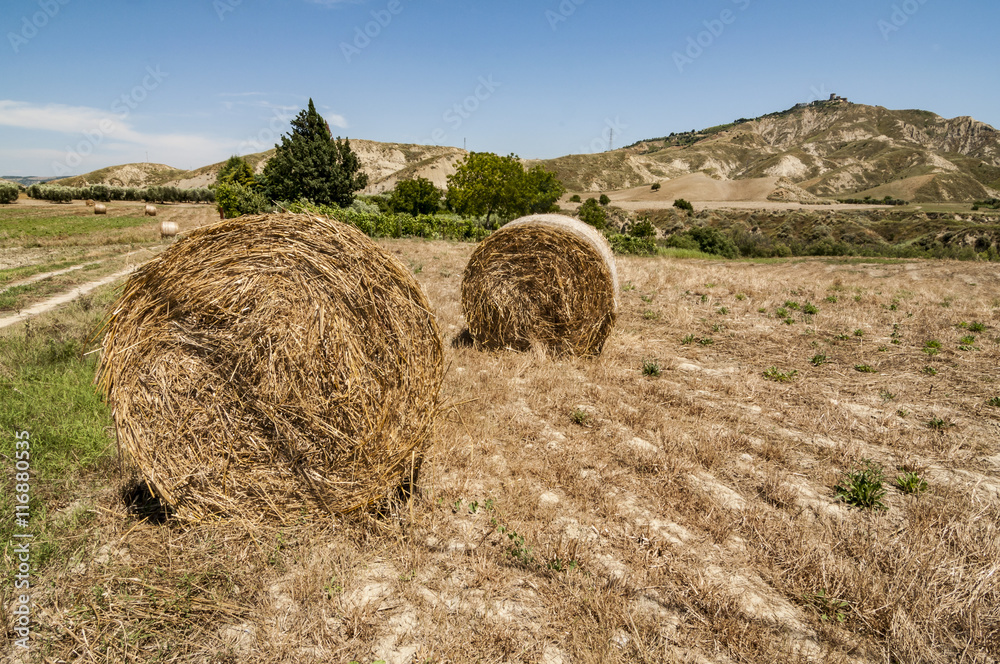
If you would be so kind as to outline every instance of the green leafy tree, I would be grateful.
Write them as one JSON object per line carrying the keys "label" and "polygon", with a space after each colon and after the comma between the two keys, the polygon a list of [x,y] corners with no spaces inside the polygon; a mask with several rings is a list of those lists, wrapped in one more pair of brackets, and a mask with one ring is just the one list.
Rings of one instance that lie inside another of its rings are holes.
{"label": "green leafy tree", "polygon": [[491,153],[481,153],[471,152],[457,167],[456,173],[448,177],[447,203],[449,207],[459,213],[486,217],[485,223],[488,228],[493,215],[507,219],[530,213],[541,213],[553,211],[557,200],[565,193],[565,188],[554,174],[537,165],[526,172],[515,154],[504,157]]}
{"label": "green leafy tree", "polygon": [[673,204],[673,206],[681,210],[685,210],[689,212],[689,213],[693,213],[694,209],[691,203],[684,199],[676,199]]}
{"label": "green leafy tree", "polygon": [[610,198],[605,194],[601,194],[599,201],[600,205],[605,206],[609,205],[610,203]]}
{"label": "green leafy tree", "polygon": [[389,198],[390,211],[407,213],[416,216],[422,214],[433,214],[438,211],[443,193],[427,178],[419,177],[415,179],[398,181]]}
{"label": "green leafy tree", "polygon": [[606,225],[606,212],[599,204],[597,200],[593,198],[589,198],[578,208],[578,215],[581,220],[590,225],[598,229],[603,229]]}
{"label": "green leafy tree", "polygon": [[659,183],[653,183],[655,184],[651,185],[651,190],[653,191],[657,191],[661,188],[661,184]]}
{"label": "green leafy tree", "polygon": [[457,165],[456,173],[448,177],[447,200],[450,207],[460,214],[481,216],[486,215],[485,223],[488,228],[493,214],[510,219],[526,206],[526,197],[521,189],[524,179],[524,170],[517,156],[513,154],[504,157],[488,152],[470,152],[462,162]]}
{"label": "green leafy tree", "polygon": [[234,183],[247,187],[256,188],[259,184],[256,178],[253,167],[244,159],[238,156],[231,156],[217,174],[216,184],[229,183]]}
{"label": "green leafy tree", "polygon": [[328,124],[316,111],[311,98],[307,109],[302,111],[291,123],[293,129],[289,135],[282,135],[280,145],[276,145],[276,153],[268,162],[262,174],[262,179],[268,197],[273,200],[297,201],[303,199],[322,205],[336,204],[345,208],[352,203],[355,192],[366,187],[368,180],[367,175],[361,171],[360,161],[351,148],[348,140],[333,140]]}
{"label": "green leafy tree", "polygon": [[556,202],[565,192],[565,188],[554,173],[546,170],[537,165],[525,172],[525,189],[528,196],[527,209],[521,211],[535,214],[553,212],[557,210]]}

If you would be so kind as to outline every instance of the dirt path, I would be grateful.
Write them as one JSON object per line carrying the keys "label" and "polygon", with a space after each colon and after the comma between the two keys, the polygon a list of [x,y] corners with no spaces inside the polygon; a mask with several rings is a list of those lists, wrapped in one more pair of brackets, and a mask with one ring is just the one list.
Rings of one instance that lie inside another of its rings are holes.
{"label": "dirt path", "polygon": [[[110,257],[104,259],[82,263],[70,267],[48,272],[38,274],[16,281],[10,283],[0,289],[1,294],[12,288],[38,282],[53,277],[65,274],[91,266],[103,264],[116,257]],[[140,249],[121,255],[121,259],[146,251],[150,251],[147,249]]]}
{"label": "dirt path", "polygon": [[[63,305],[102,286],[128,275],[141,265],[134,265],[125,269],[97,280],[78,286],[69,291],[55,296],[31,306],[13,315],[0,318],[0,329],[2,329],[51,310]],[[52,276],[52,272],[47,276]]]}

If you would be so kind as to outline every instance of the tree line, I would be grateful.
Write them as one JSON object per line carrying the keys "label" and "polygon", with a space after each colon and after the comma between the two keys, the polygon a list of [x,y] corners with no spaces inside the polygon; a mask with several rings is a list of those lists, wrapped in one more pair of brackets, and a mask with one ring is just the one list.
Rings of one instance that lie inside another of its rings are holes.
{"label": "tree line", "polygon": [[183,202],[194,203],[215,203],[215,192],[208,188],[190,189],[162,186],[152,186],[143,188],[114,186],[98,184],[81,187],[71,187],[43,184],[33,184],[26,189],[29,197],[33,199],[67,203],[73,200],[92,200],[101,202],[120,201],[140,201],[162,203],[179,203]]}

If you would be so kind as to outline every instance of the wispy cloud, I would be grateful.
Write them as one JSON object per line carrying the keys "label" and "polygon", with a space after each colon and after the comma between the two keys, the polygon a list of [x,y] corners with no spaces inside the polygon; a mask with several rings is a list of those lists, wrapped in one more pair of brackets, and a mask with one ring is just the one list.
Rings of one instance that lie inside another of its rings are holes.
{"label": "wispy cloud", "polygon": [[[19,153],[20,158],[38,158],[44,156],[57,162],[65,160],[75,151],[79,152],[81,163],[125,157],[131,159],[148,151],[151,158],[156,155],[156,160],[173,165],[193,167],[200,160],[217,160],[217,156],[233,149],[237,141],[190,133],[150,133],[139,131],[120,114],[96,108],[58,104],[35,104],[12,100],[0,100],[0,126],[57,133],[66,136],[56,144],[66,141],[65,150],[42,149]],[[88,146],[85,151],[79,147],[82,143]]]}

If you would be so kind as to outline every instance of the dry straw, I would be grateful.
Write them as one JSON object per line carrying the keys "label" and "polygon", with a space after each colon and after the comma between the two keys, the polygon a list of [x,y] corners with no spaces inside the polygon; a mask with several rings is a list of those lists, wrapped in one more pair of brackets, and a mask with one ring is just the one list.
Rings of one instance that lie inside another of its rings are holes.
{"label": "dry straw", "polygon": [[178,231],[178,225],[174,222],[162,221],[159,226],[160,235],[161,239],[166,238],[172,238],[176,236]]}
{"label": "dry straw", "polygon": [[144,210],[144,216],[148,216],[155,217],[157,214],[157,208],[152,205],[145,205]]}
{"label": "dry straw", "polygon": [[98,215],[102,215],[106,214],[107,210],[106,206],[102,203],[96,203],[94,206],[94,212]]}
{"label": "dry straw", "polygon": [[582,355],[599,354],[616,321],[618,283],[614,258],[607,242],[594,228],[574,218],[553,214],[527,216],[509,223],[485,239],[474,252],[465,270],[462,286],[462,305],[471,336],[479,347],[489,350],[505,348],[524,350],[539,342],[556,353]]}
{"label": "dry straw", "polygon": [[180,518],[199,519],[212,514],[296,518],[303,512],[359,513],[380,505],[414,477],[429,442],[443,375],[442,349],[438,327],[419,284],[399,261],[353,227],[310,215],[274,214],[230,219],[196,231],[133,274],[107,320],[98,380],[111,405],[123,460],[139,469],[156,494],[172,506]]}

